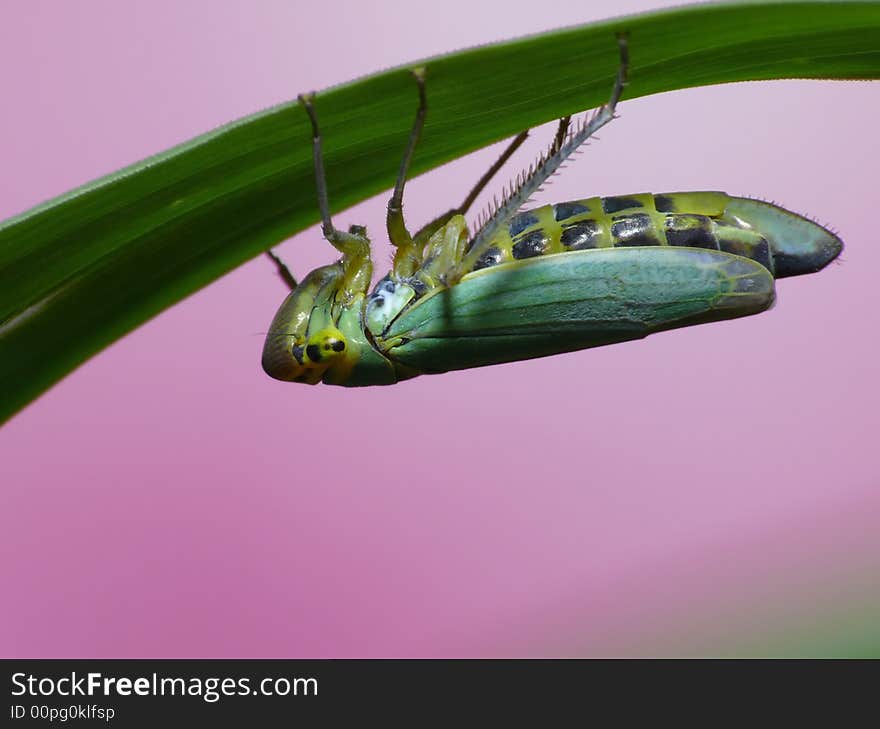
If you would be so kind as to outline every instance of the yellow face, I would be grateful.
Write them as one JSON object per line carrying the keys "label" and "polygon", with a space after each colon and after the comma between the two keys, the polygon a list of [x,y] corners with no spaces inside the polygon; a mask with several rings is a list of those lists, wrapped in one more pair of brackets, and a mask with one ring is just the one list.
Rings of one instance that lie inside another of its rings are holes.
{"label": "yellow face", "polygon": [[291,353],[299,366],[294,365],[295,372],[291,372],[289,379],[295,381],[316,384],[321,381],[324,372],[344,358],[348,346],[345,336],[336,327],[328,326],[310,335],[304,346],[294,344],[291,349]]}
{"label": "yellow face", "polygon": [[343,364],[351,348],[346,338],[337,327],[330,325],[316,331],[305,340],[291,332],[285,333],[279,332],[267,339],[263,354],[263,368],[271,376],[279,380],[315,384],[319,383],[328,369]]}
{"label": "yellow face", "polygon": [[337,385],[392,384],[402,377],[393,363],[377,349],[371,335],[364,327],[364,297],[358,295],[347,305],[333,308],[336,303],[333,291],[325,291],[334,281],[331,275],[329,285],[321,275],[324,269],[319,269],[307,277],[287,298],[274,318],[263,348],[262,365],[265,372],[277,380],[310,384],[324,383]]}

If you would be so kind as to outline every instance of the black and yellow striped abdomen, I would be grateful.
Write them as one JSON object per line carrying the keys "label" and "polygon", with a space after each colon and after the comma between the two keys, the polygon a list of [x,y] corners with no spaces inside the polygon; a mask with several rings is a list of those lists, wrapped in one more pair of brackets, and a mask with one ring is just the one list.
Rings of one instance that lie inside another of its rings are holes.
{"label": "black and yellow striped abdomen", "polygon": [[549,205],[517,214],[500,234],[465,254],[461,269],[465,274],[502,263],[551,254],[600,248],[646,246],[677,246],[725,251],[756,260],[774,273],[774,264],[768,239],[735,216],[725,215],[731,197],[721,192],[689,192],[652,195],[648,193],[609,197],[598,197]]}

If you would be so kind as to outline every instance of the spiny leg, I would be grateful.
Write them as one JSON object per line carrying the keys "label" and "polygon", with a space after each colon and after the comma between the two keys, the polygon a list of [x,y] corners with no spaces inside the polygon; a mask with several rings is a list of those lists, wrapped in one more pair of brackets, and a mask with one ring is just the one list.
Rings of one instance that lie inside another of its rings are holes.
{"label": "spiny leg", "polygon": [[275,265],[278,273],[281,278],[288,287],[293,291],[297,286],[297,281],[287,266],[280,257],[271,250],[265,251],[265,253]]}
{"label": "spiny leg", "polygon": [[314,94],[301,94],[298,98],[308,114],[312,128],[313,158],[318,201],[322,222],[322,230],[325,237],[333,246],[343,253],[342,264],[344,273],[340,285],[340,292],[345,302],[358,293],[366,293],[372,274],[372,265],[370,255],[370,245],[364,228],[359,226],[351,226],[348,233],[334,228],[330,214],[322,150],[322,142],[313,103]]}
{"label": "spiny leg", "polygon": [[557,129],[551,149],[551,154],[554,154],[560,150],[564,143],[570,126],[571,116],[566,116],[559,119]]}
{"label": "spiny leg", "polygon": [[515,137],[496,161],[478,181],[462,203],[452,211],[456,214],[465,214],[477,197],[500,169],[522,144],[528,136],[529,130],[524,130]]}
{"label": "spiny leg", "polygon": [[[461,205],[448,211],[423,227],[415,236],[415,241],[419,249],[423,254],[423,264],[414,275],[430,288],[437,285],[452,286],[458,281],[461,260],[467,249],[467,229],[463,216],[488,183],[525,140],[530,130],[525,130],[515,137],[497,160],[478,181]],[[560,119],[550,154],[557,152],[564,142],[570,123],[570,115]],[[453,220],[458,216],[459,220]]]}
{"label": "spiny leg", "polygon": [[393,268],[395,275],[402,277],[411,276],[421,262],[421,251],[415,244],[412,237],[405,224],[403,213],[403,195],[413,154],[422,132],[427,111],[427,105],[425,87],[425,69],[421,67],[411,70],[418,86],[419,104],[398,174],[393,194],[388,203],[386,224],[390,241],[397,249],[395,254]]}
{"label": "spiny leg", "polygon": [[454,215],[465,215],[474,201],[500,169],[523,143],[528,136],[530,130],[524,130],[513,139],[499,157],[477,182],[461,204],[439,216],[427,224],[416,233],[414,240],[421,251],[424,244],[436,231],[447,223]]}
{"label": "spiny leg", "polygon": [[620,61],[609,101],[602,107],[579,129],[568,135],[568,118],[562,117],[556,135],[546,158],[542,158],[536,168],[523,179],[515,191],[510,195],[476,234],[471,243],[471,250],[491,240],[519,209],[561,165],[564,161],[601,128],[614,118],[616,106],[628,81],[629,60],[626,34],[620,32],[617,36],[620,57]]}
{"label": "spiny leg", "polygon": [[448,211],[423,227],[415,236],[415,242],[422,255],[422,263],[413,275],[430,289],[440,285],[449,287],[457,283],[458,277],[456,273],[465,251],[469,236],[464,215],[487,184],[528,136],[528,129],[515,137],[496,161],[479,180],[460,205]]}

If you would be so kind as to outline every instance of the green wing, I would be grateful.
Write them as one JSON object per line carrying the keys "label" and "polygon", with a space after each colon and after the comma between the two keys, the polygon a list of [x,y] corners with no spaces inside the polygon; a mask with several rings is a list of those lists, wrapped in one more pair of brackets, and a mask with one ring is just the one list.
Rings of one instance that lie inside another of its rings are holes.
{"label": "green wing", "polygon": [[400,316],[383,335],[391,360],[424,372],[440,372],[532,358],[641,338],[653,332],[758,313],[771,307],[775,298],[774,279],[766,269],[755,261],[719,251],[683,248],[645,247],[622,249],[599,249],[552,255],[501,265],[470,274],[455,286],[425,298]]}

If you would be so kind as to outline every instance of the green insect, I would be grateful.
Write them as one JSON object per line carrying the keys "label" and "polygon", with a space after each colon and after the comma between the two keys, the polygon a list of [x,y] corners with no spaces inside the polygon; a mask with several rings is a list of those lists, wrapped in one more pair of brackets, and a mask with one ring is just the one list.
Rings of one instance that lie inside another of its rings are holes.
{"label": "green insect", "polygon": [[409,165],[424,123],[427,108],[423,68],[413,71],[419,90],[419,106],[387,213],[388,235],[396,250],[392,270],[368,293],[372,275],[370,242],[363,227],[353,225],[346,233],[335,228],[330,218],[318,123],[311,95],[299,97],[312,123],[315,176],[325,238],[343,254],[337,262],[314,270],[298,285],[280,260],[269,253],[292,290],[275,316],[264,345],[262,364],[267,374],[279,380],[352,386],[385,385],[422,375],[526,359],[641,338],[657,331],[760,313],[774,304],[774,278],[817,272],[838,256],[843,245],[835,235],[813,222],[778,206],[716,192],[645,194],[577,200],[520,212],[520,208],[561,163],[613,117],[628,77],[627,39],[619,36],[620,64],[608,103],[576,129],[570,129],[570,117],[561,118],[552,146],[535,167],[520,176],[497,208],[471,237],[463,215],[489,180],[521,144],[528,132],[520,133],[462,203],[411,235],[403,219],[402,201]]}

